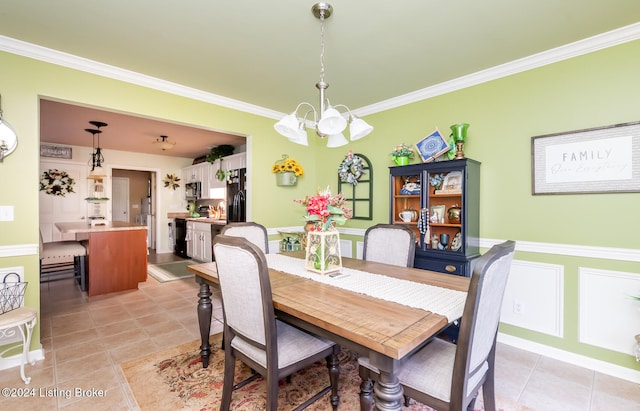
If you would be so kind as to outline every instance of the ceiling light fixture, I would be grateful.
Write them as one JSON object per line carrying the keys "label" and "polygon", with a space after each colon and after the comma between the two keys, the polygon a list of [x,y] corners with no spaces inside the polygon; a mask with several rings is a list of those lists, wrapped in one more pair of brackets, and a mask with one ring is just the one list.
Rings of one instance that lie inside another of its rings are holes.
{"label": "ceiling light fixture", "polygon": [[[102,132],[99,128],[109,125],[103,122],[97,121],[90,121],[89,123],[96,127],[96,129],[86,129],[84,130],[92,134],[92,147],[93,149],[89,163],[92,168],[88,177],[90,179],[101,179],[107,176],[102,167],[104,161],[104,157],[102,154],[100,144],[100,135]],[[96,135],[98,136],[97,141],[97,148],[95,143],[96,141]]]}
{"label": "ceiling light fixture", "polygon": [[[353,114],[347,106],[340,104],[331,106],[325,95],[325,91],[330,85],[324,81],[324,21],[332,15],[333,7],[329,4],[321,1],[312,7],[312,14],[321,21],[320,62],[320,80],[316,85],[320,92],[320,106],[318,112],[311,103],[304,102],[300,103],[293,112],[280,120],[274,127],[277,132],[296,144],[308,145],[306,126],[308,114],[313,113],[313,126],[316,130],[317,135],[323,138],[327,137],[327,147],[332,148],[349,144],[343,133],[348,123],[350,127],[349,133],[351,141],[355,141],[371,133],[373,127]],[[301,117],[297,117],[297,112],[303,106],[307,106],[311,108]],[[348,114],[348,121],[337,109],[342,107]]]}
{"label": "ceiling light fixture", "polygon": [[158,139],[153,144],[157,144],[160,149],[164,151],[172,149],[175,145],[177,143],[171,143],[166,140],[169,137],[162,134],[161,139],[162,140]]}

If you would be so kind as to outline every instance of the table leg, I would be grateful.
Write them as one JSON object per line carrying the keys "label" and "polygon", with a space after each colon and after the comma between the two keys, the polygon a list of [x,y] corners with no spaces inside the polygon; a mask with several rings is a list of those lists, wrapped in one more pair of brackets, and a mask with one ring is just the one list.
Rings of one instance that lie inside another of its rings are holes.
{"label": "table leg", "polygon": [[198,319],[201,337],[201,347],[200,345],[202,364],[203,362],[203,369],[208,367],[211,350],[211,346],[209,342],[209,338],[212,315],[212,308],[211,293],[209,285],[202,279],[196,276],[196,280],[200,285],[200,289],[198,295],[199,299],[197,309]]}
{"label": "table leg", "polygon": [[[373,386],[374,401],[371,405],[371,388],[369,380],[361,385],[361,410],[370,410],[374,404],[376,410],[391,411],[401,411],[404,397],[402,388],[397,377],[397,372],[399,368],[398,361],[373,351],[369,352],[369,359],[372,365],[376,367],[379,371],[378,379]],[[368,375],[362,376],[360,377],[368,377]]]}

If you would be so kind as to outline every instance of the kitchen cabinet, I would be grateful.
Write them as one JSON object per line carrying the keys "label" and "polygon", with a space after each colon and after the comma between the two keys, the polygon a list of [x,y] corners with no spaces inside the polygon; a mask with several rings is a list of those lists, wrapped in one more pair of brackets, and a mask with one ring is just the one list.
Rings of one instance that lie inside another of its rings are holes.
{"label": "kitchen cabinet", "polygon": [[187,221],[187,256],[195,260],[205,262],[212,262],[212,233],[211,224],[191,221]]}
{"label": "kitchen cabinet", "polygon": [[225,157],[221,160],[223,160],[222,169],[226,171],[231,170],[246,168],[246,152],[235,154]]}
{"label": "kitchen cabinet", "polygon": [[[473,159],[464,159],[390,167],[390,223],[405,225],[414,231],[418,240],[414,266],[418,268],[469,277],[472,272],[474,260],[479,256],[479,201],[480,163]],[[446,239],[445,245],[439,239]]]}
{"label": "kitchen cabinet", "polygon": [[185,183],[200,182],[202,181],[202,176],[203,170],[200,164],[189,166],[182,169],[182,178]]}

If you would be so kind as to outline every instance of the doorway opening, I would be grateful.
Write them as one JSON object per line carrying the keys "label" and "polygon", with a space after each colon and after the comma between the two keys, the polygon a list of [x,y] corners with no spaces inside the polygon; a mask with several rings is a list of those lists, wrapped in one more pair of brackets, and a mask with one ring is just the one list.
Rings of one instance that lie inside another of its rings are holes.
{"label": "doorway opening", "polygon": [[147,226],[147,245],[150,250],[155,250],[157,234],[155,229],[157,194],[154,189],[157,176],[155,171],[112,168],[112,220],[117,221],[122,221],[134,224],[139,224]]}

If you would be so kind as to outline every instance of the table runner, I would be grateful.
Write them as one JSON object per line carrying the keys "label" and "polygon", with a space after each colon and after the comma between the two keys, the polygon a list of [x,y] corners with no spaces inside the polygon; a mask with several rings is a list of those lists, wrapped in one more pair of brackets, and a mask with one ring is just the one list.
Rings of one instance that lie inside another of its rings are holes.
{"label": "table runner", "polygon": [[267,254],[266,257],[269,268],[295,275],[354,292],[424,310],[445,316],[450,322],[462,316],[467,293],[460,291],[405,280],[343,267],[338,275],[322,275],[307,271],[305,267],[305,260],[291,257],[280,254]]}

